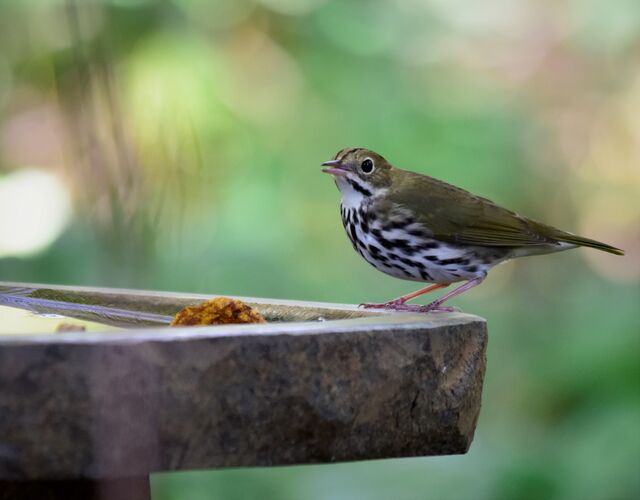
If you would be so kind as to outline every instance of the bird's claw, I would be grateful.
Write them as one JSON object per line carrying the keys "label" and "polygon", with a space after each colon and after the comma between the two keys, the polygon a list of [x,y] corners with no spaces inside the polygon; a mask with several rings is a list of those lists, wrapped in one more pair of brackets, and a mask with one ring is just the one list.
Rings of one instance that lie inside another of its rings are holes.
{"label": "bird's claw", "polygon": [[362,307],[366,309],[383,309],[407,312],[417,312],[421,313],[436,312],[460,312],[459,308],[448,306],[442,306],[436,303],[425,305],[408,304],[397,301],[391,301],[386,303],[367,303],[359,304],[359,307]]}

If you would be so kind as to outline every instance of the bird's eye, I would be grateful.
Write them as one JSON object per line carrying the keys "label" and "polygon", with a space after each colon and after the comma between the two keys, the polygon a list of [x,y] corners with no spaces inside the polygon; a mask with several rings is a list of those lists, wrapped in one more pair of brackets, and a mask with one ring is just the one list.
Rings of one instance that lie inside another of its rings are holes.
{"label": "bird's eye", "polygon": [[363,160],[361,164],[361,168],[362,172],[366,174],[370,174],[374,169],[374,164],[372,159],[368,158],[367,158]]}

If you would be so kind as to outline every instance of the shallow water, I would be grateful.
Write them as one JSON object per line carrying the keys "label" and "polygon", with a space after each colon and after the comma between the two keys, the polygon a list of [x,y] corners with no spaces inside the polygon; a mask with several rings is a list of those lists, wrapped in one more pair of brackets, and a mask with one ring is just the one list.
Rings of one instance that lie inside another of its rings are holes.
{"label": "shallow water", "polygon": [[[28,314],[17,315],[13,313],[11,323],[0,315],[0,334],[12,331],[34,331],[35,324],[31,323],[34,317],[53,320],[57,325],[43,324],[39,332],[53,332],[61,321],[71,319],[98,324],[106,327],[136,328],[168,326],[176,313],[184,307],[200,303],[207,297],[203,296],[188,297],[183,294],[176,295],[150,292],[140,292],[128,290],[90,289],[37,285],[0,283],[0,305],[5,311],[11,309],[28,311]],[[374,315],[370,312],[317,307],[313,304],[296,304],[260,302],[254,303],[247,301],[251,305],[256,307],[269,323],[280,322],[321,322],[339,319],[357,318]],[[24,326],[17,324],[19,316],[26,322]],[[6,317],[11,313],[5,312]]]}
{"label": "shallow water", "polygon": [[124,328],[167,325],[171,322],[172,316],[112,307],[31,297],[27,294],[13,293],[0,293],[0,334],[23,333],[38,333],[55,332],[56,328],[62,323],[85,326],[88,331],[101,331],[114,330],[114,327]]}
{"label": "shallow water", "polygon": [[0,335],[17,335],[50,333],[63,336],[64,332],[56,332],[61,324],[71,325],[79,327],[83,327],[86,331],[92,332],[111,331],[119,330],[120,328],[91,321],[77,319],[57,314],[40,314],[24,309],[0,305]]}

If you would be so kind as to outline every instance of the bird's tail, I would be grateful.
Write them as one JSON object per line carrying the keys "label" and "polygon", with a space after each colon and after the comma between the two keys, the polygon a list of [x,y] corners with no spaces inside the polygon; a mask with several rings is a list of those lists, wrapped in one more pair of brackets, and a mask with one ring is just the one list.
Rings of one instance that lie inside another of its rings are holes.
{"label": "bird's tail", "polygon": [[583,237],[562,231],[558,231],[558,234],[551,235],[553,238],[558,240],[558,241],[580,246],[592,248],[617,255],[624,255],[625,251],[612,246],[595,240]]}

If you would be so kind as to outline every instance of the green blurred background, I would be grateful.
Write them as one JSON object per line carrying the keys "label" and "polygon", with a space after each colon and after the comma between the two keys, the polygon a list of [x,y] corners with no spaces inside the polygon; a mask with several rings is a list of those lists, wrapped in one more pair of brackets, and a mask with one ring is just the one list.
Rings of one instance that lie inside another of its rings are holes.
{"label": "green blurred background", "polygon": [[333,465],[153,475],[152,488],[155,499],[617,499],[640,498],[640,3],[636,0],[373,0],[208,0],[0,1],[0,279],[84,285],[126,287],[354,303],[384,300],[415,289],[415,284],[390,278],[369,267],[351,248],[339,221],[339,194],[330,178],[321,174],[318,165],[346,146],[365,146],[380,152],[396,165],[440,177],[540,220],[625,248],[626,258],[585,250],[511,262],[494,270],[485,284],[456,301],[466,311],[487,317],[491,336],[482,413],[472,448],[466,456],[393,460]]}

